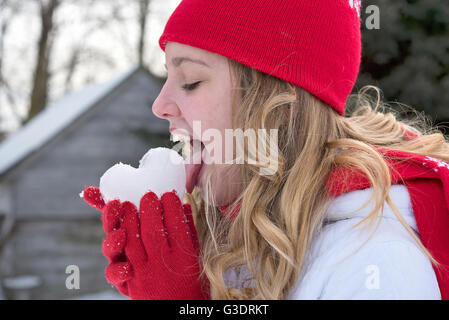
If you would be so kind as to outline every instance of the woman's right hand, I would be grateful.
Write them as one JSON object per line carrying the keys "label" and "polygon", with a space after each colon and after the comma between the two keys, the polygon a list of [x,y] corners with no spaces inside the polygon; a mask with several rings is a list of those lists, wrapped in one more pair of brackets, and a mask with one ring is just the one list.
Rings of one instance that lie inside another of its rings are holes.
{"label": "woman's right hand", "polygon": [[103,242],[103,253],[110,262],[105,271],[107,280],[118,288],[121,293],[133,299],[178,300],[185,300],[210,299],[208,278],[200,277],[200,247],[190,205],[182,203],[175,190],[163,194],[160,199],[151,191],[147,192],[140,200],[140,211],[129,201],[121,202],[115,199],[105,204],[98,187],[85,187],[83,194],[84,200],[93,207],[102,212],[103,225],[106,236]]}

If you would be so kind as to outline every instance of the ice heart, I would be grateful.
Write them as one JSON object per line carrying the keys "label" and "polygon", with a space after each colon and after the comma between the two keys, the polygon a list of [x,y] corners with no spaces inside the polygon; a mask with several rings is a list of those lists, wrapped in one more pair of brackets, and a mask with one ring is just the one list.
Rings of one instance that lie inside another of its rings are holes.
{"label": "ice heart", "polygon": [[183,158],[175,151],[167,148],[160,147],[151,149],[143,156],[139,163],[139,167],[135,168],[127,164],[119,163],[113,166],[104,173],[100,180],[100,184],[99,188],[105,202],[116,199],[120,200],[121,202],[130,201],[139,209],[140,200],[145,193],[151,190],[159,197],[164,193],[175,189],[182,202],[185,192],[186,176],[184,162]]}

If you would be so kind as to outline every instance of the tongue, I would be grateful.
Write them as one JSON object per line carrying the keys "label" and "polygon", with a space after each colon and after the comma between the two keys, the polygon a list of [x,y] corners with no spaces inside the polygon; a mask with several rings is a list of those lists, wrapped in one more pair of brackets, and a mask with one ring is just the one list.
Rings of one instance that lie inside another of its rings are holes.
{"label": "tongue", "polygon": [[185,164],[186,176],[186,189],[188,193],[192,193],[194,187],[198,176],[198,174],[201,168],[202,164]]}
{"label": "tongue", "polygon": [[185,163],[186,179],[186,189],[188,193],[192,193],[193,189],[195,186],[199,172],[202,166],[202,150],[200,142],[196,139],[195,141],[191,140],[191,153]]}

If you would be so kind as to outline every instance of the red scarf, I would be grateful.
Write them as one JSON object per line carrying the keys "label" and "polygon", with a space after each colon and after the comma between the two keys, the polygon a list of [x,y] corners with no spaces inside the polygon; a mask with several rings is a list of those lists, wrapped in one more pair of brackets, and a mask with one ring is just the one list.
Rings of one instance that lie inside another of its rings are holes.
{"label": "red scarf", "polygon": [[[442,266],[434,268],[443,300],[449,300],[449,172],[449,164],[443,161],[429,157],[378,147],[378,151],[383,154],[389,166],[392,184],[402,183],[406,186],[409,192],[420,238],[423,244]],[[368,188],[370,184],[368,180],[364,175],[351,170],[347,167],[338,167],[331,172],[327,182],[327,185],[332,195],[336,196],[351,191]],[[225,206],[218,207],[222,213],[233,219],[239,211],[239,205],[231,215]],[[408,158],[404,161],[393,160],[388,157]]]}

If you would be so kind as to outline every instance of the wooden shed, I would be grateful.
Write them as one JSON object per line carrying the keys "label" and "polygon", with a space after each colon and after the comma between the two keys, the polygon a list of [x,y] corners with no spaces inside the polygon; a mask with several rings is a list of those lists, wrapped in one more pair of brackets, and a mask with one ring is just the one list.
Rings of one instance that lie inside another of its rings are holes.
{"label": "wooden shed", "polygon": [[[71,93],[51,105],[0,144],[0,273],[3,298],[12,299],[66,299],[99,292],[118,292],[105,279],[104,272],[107,262],[101,251],[104,234],[101,222],[101,214],[87,205],[79,196],[85,185],[98,185],[100,176],[113,164],[120,162],[138,166],[138,161],[149,148],[157,146],[169,146],[169,123],[154,116],[151,107],[162,87],[164,79],[159,79],[143,68],[137,67],[105,83],[91,85],[77,92]],[[68,289],[66,285],[67,267],[73,265],[79,267],[80,283],[79,289]]]}

